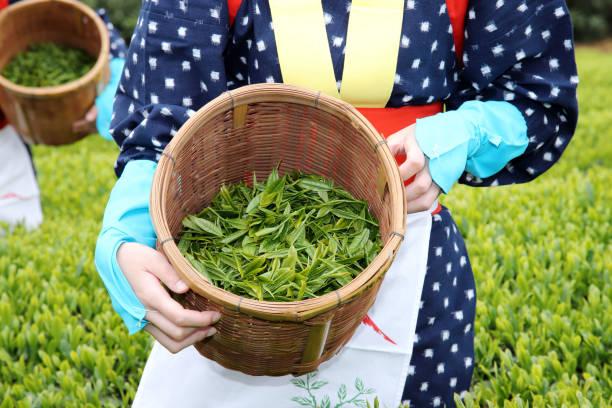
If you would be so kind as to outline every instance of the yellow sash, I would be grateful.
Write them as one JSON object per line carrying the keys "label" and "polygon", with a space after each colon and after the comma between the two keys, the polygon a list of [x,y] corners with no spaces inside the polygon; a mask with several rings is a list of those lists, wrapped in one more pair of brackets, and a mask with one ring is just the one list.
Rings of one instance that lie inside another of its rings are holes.
{"label": "yellow sash", "polygon": [[377,108],[385,106],[391,94],[394,84],[403,17],[404,0],[352,0],[346,42],[344,67],[340,92],[337,87],[328,42],[321,0],[269,0],[280,67],[284,82],[317,90],[342,99],[358,107]]}

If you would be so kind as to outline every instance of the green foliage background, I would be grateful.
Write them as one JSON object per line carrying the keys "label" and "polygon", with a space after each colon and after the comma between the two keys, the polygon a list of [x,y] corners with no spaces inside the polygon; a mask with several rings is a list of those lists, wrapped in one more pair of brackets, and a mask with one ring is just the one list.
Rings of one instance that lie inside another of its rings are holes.
{"label": "green foliage background", "polygon": [[[466,400],[466,406],[516,407],[612,407],[612,242],[612,195],[609,185],[612,175],[612,78],[607,67],[612,66],[612,55],[584,49],[578,51],[581,115],[577,133],[560,162],[546,174],[530,184],[481,189],[456,186],[443,202],[452,209],[467,243],[476,277],[478,297],[476,329],[476,365],[472,391]],[[40,229],[28,233],[20,227],[0,238],[0,407],[104,407],[127,406],[132,400],[152,340],[143,332],[130,337],[115,313],[94,265],[93,252],[108,194],[114,183],[113,162],[118,152],[113,143],[94,136],[66,147],[34,147],[34,155],[40,183],[45,220]]]}
{"label": "green foliage background", "polygon": [[596,40],[612,36],[612,0],[566,0],[571,14],[575,35],[575,39],[582,42]]}
{"label": "green foliage background", "polygon": [[125,40],[129,43],[131,36],[136,25],[141,6],[141,0],[78,0],[95,9],[104,8],[107,12],[108,16],[110,20]]}

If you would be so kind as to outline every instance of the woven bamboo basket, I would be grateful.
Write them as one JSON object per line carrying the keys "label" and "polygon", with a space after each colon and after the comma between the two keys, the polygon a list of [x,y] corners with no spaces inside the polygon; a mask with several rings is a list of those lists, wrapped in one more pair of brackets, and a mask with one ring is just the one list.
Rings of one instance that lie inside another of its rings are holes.
{"label": "woven bamboo basket", "polygon": [[[216,335],[195,345],[200,353],[225,367],[253,375],[269,375],[302,374],[316,369],[320,363],[334,356],[348,341],[373,303],[383,278],[401,243],[405,229],[404,190],[396,163],[389,149],[373,126],[349,104],[317,92],[284,84],[258,84],[225,93],[207,104],[182,126],[162,154],[154,177],[151,194],[151,214],[158,239],[157,245],[190,288],[186,294],[176,297],[185,307],[197,310],[215,310],[221,313]],[[384,247],[370,265],[350,283],[335,291],[316,298],[292,302],[268,302],[244,298],[212,285],[181,254],[176,244],[184,216],[201,211],[218,192],[223,183],[251,182],[253,172],[262,180],[280,163],[280,175],[298,168],[306,173],[326,176],[357,198],[368,200],[371,212],[377,217]]]}
{"label": "woven bamboo basket", "polygon": [[72,132],[72,123],[83,118],[88,110],[94,103],[95,98],[104,88],[109,80],[109,36],[103,21],[91,8],[79,2],[71,0],[27,0],[12,5],[0,12],[0,72],[17,53],[26,49],[30,43],[51,42],[82,49],[97,59],[95,65],[87,74],[75,81],[57,86],[35,88],[17,85],[0,75],[0,107],[9,121],[29,144],[61,145],[71,143],[83,137]]}

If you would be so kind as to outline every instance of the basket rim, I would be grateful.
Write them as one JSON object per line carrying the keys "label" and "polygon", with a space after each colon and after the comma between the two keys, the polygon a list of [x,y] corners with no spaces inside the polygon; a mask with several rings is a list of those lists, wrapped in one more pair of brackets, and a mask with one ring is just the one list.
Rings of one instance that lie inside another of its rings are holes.
{"label": "basket rim", "polygon": [[105,25],[103,21],[92,8],[80,2],[71,0],[27,0],[10,5],[0,13],[0,27],[4,20],[9,18],[11,13],[24,8],[34,7],[46,3],[50,4],[59,3],[67,5],[88,16],[94,23],[100,35],[101,45],[95,64],[86,74],[75,80],[64,84],[52,86],[40,87],[31,87],[19,85],[9,80],[0,74],[0,86],[16,94],[26,97],[58,97],[64,94],[74,91],[83,87],[95,80],[104,67],[108,62],[108,56],[110,52],[109,35]]}
{"label": "basket rim", "polygon": [[[281,83],[247,85],[232,91],[225,92],[202,107],[179,129],[160,157],[153,179],[150,200],[150,211],[154,227],[158,238],[158,248],[162,249],[168,260],[180,276],[194,292],[216,303],[245,314],[271,321],[287,321],[300,322],[311,318],[352,300],[386,272],[402,242],[406,224],[406,214],[404,190],[397,164],[389,148],[382,137],[369,121],[351,105],[334,97],[309,89]],[[199,123],[230,109],[255,102],[286,102],[312,106],[347,119],[367,137],[389,179],[388,185],[391,202],[391,230],[402,235],[393,234],[373,261],[353,280],[339,289],[318,297],[298,301],[288,302],[261,301],[240,296],[215,286],[199,273],[180,252],[172,236],[165,216],[166,212],[165,204],[167,192],[164,181],[166,177],[172,175],[173,159],[182,149],[191,133],[197,129]]]}

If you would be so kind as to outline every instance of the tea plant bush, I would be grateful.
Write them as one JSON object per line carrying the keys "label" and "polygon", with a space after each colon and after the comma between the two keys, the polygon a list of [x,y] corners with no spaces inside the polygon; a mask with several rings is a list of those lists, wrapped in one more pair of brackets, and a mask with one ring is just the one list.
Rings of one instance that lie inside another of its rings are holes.
{"label": "tea plant bush", "polygon": [[575,37],[577,41],[591,41],[608,37],[612,34],[612,0],[591,0],[587,1],[573,0],[565,0],[570,11],[574,28]]}
{"label": "tea plant bush", "polygon": [[[476,277],[478,297],[476,328],[476,365],[472,390],[461,405],[468,407],[612,407],[612,219],[610,183],[612,176],[612,80],[608,67],[612,66],[612,55],[582,49],[578,54],[581,82],[579,90],[581,109],[579,129],[560,162],[542,177],[527,185],[480,189],[457,186],[443,200],[452,210],[466,239]],[[113,309],[94,267],[93,252],[108,194],[115,180],[111,166],[118,152],[114,144],[95,136],[66,147],[34,147],[34,155],[40,183],[45,221],[39,229],[29,233],[20,227],[0,238],[0,407],[117,407],[130,405],[152,340],[143,332],[130,337]]]}
{"label": "tea plant bush", "polygon": [[131,39],[132,34],[136,25],[142,2],[139,0],[79,0],[96,10],[103,7],[107,12],[108,16],[110,20],[123,38],[128,44]]}
{"label": "tea plant bush", "polygon": [[34,153],[42,197],[44,222],[39,229],[28,233],[22,228],[18,228],[8,235],[0,238],[0,407],[100,407],[127,406],[132,399],[150,340],[144,335],[129,337],[112,308],[94,265],[93,250],[109,191],[115,181],[112,166],[117,150],[112,143],[95,136],[91,136],[73,145],[59,148],[35,147]]}
{"label": "tea plant bush", "polygon": [[581,78],[579,89],[580,116],[577,132],[561,160],[547,173],[530,184],[489,189],[456,188],[444,201],[452,210],[466,240],[476,279],[478,300],[475,327],[476,365],[472,391],[465,406],[518,407],[612,407],[612,223],[612,194],[608,185],[612,177],[612,113],[609,108],[612,103],[612,80],[606,67],[612,66],[612,55],[582,49],[578,54],[579,73]]}

